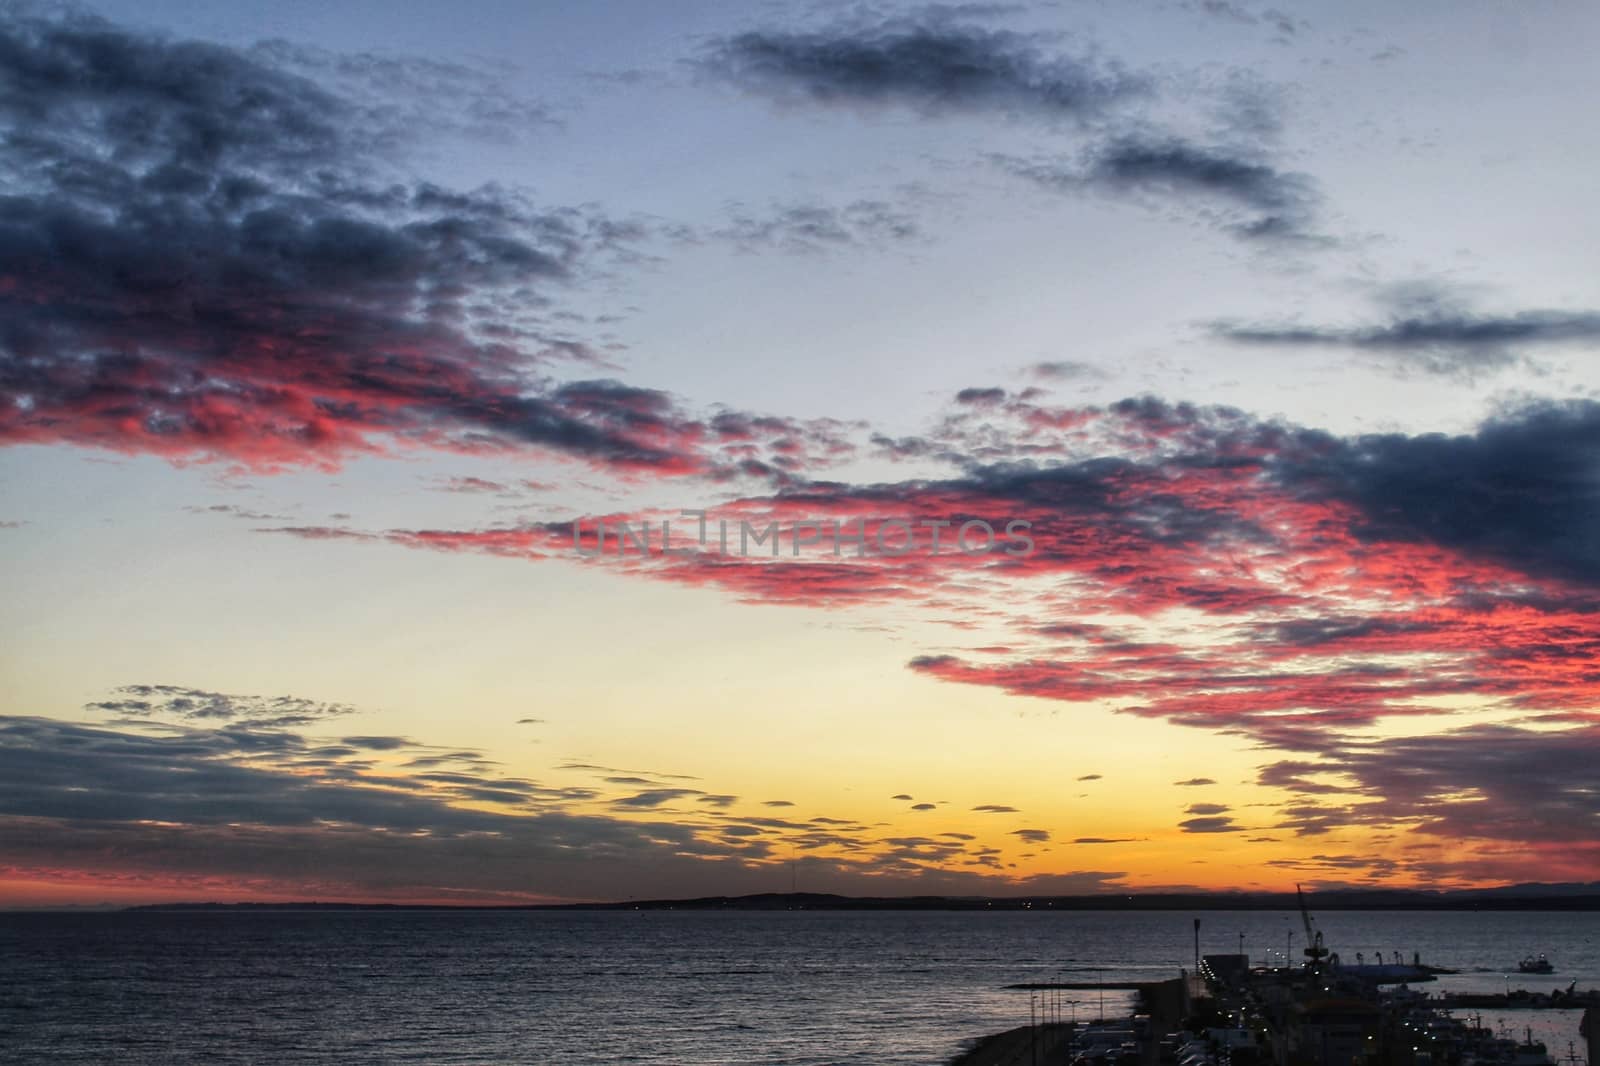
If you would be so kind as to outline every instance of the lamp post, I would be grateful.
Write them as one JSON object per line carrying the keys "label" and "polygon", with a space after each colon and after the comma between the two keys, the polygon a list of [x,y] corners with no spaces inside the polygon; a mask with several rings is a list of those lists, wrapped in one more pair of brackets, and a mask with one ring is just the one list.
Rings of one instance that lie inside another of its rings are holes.
{"label": "lamp post", "polygon": [[1030,992],[1030,1055],[1033,1066],[1038,1066],[1037,1025],[1035,1008],[1039,997],[1039,992]]}

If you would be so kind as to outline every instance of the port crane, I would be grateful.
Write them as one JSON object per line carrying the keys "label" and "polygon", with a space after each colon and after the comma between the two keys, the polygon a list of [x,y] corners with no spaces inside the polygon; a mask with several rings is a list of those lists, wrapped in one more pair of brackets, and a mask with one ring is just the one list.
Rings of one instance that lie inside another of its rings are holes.
{"label": "port crane", "polygon": [[1314,974],[1320,973],[1323,959],[1328,955],[1328,949],[1324,947],[1322,931],[1316,929],[1306,904],[1301,886],[1297,884],[1296,888],[1297,900],[1305,931],[1307,945],[1303,952],[1308,959],[1308,965]]}

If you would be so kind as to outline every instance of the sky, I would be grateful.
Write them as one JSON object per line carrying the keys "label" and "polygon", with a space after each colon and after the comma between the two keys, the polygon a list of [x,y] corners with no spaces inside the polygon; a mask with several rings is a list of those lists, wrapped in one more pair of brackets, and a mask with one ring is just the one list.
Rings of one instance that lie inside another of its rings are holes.
{"label": "sky", "polygon": [[1600,880],[1600,309],[1595,40],[1600,11],[1581,2],[862,4],[207,4],[147,0],[9,8],[0,25],[0,842],[0,906],[93,906],[179,900],[359,900],[478,904],[679,897],[798,890],[859,894],[1070,894],[1351,885],[1437,888]]}

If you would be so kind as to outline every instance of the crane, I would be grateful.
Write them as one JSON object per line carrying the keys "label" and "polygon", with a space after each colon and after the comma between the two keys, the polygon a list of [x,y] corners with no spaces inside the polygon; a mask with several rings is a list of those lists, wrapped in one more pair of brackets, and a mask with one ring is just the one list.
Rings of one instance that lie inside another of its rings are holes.
{"label": "crane", "polygon": [[1297,883],[1296,890],[1298,903],[1305,931],[1307,946],[1303,952],[1308,958],[1310,967],[1314,973],[1320,970],[1322,961],[1329,951],[1323,946],[1323,934],[1315,928],[1306,904],[1301,886]]}

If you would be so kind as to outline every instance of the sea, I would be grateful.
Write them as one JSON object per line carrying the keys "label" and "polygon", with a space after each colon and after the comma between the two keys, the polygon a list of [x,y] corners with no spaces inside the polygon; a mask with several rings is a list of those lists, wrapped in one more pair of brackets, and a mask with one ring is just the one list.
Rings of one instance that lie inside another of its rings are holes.
{"label": "sea", "polygon": [[[1058,980],[1097,987],[1052,995],[1049,1009],[1068,1021],[1126,1014],[1131,996],[1100,985],[1168,978],[1193,965],[1196,917],[1202,953],[1245,953],[1275,964],[1305,947],[1300,914],[1287,912],[925,911],[237,911],[0,914],[0,1064],[189,1064],[449,1064],[567,1066],[761,1064],[765,1066],[941,1066],[983,1035],[1027,1024],[1044,996],[1007,985]],[[1314,915],[1328,945],[1348,962],[1378,954],[1459,969],[1424,988],[1487,991],[1600,987],[1600,913],[1328,911]],[[1586,1063],[1575,1011],[1483,1011],[1483,1022],[1521,1037],[1530,1028],[1561,1063]],[[1547,953],[1557,972],[1536,978],[1516,974],[1519,958]]]}

